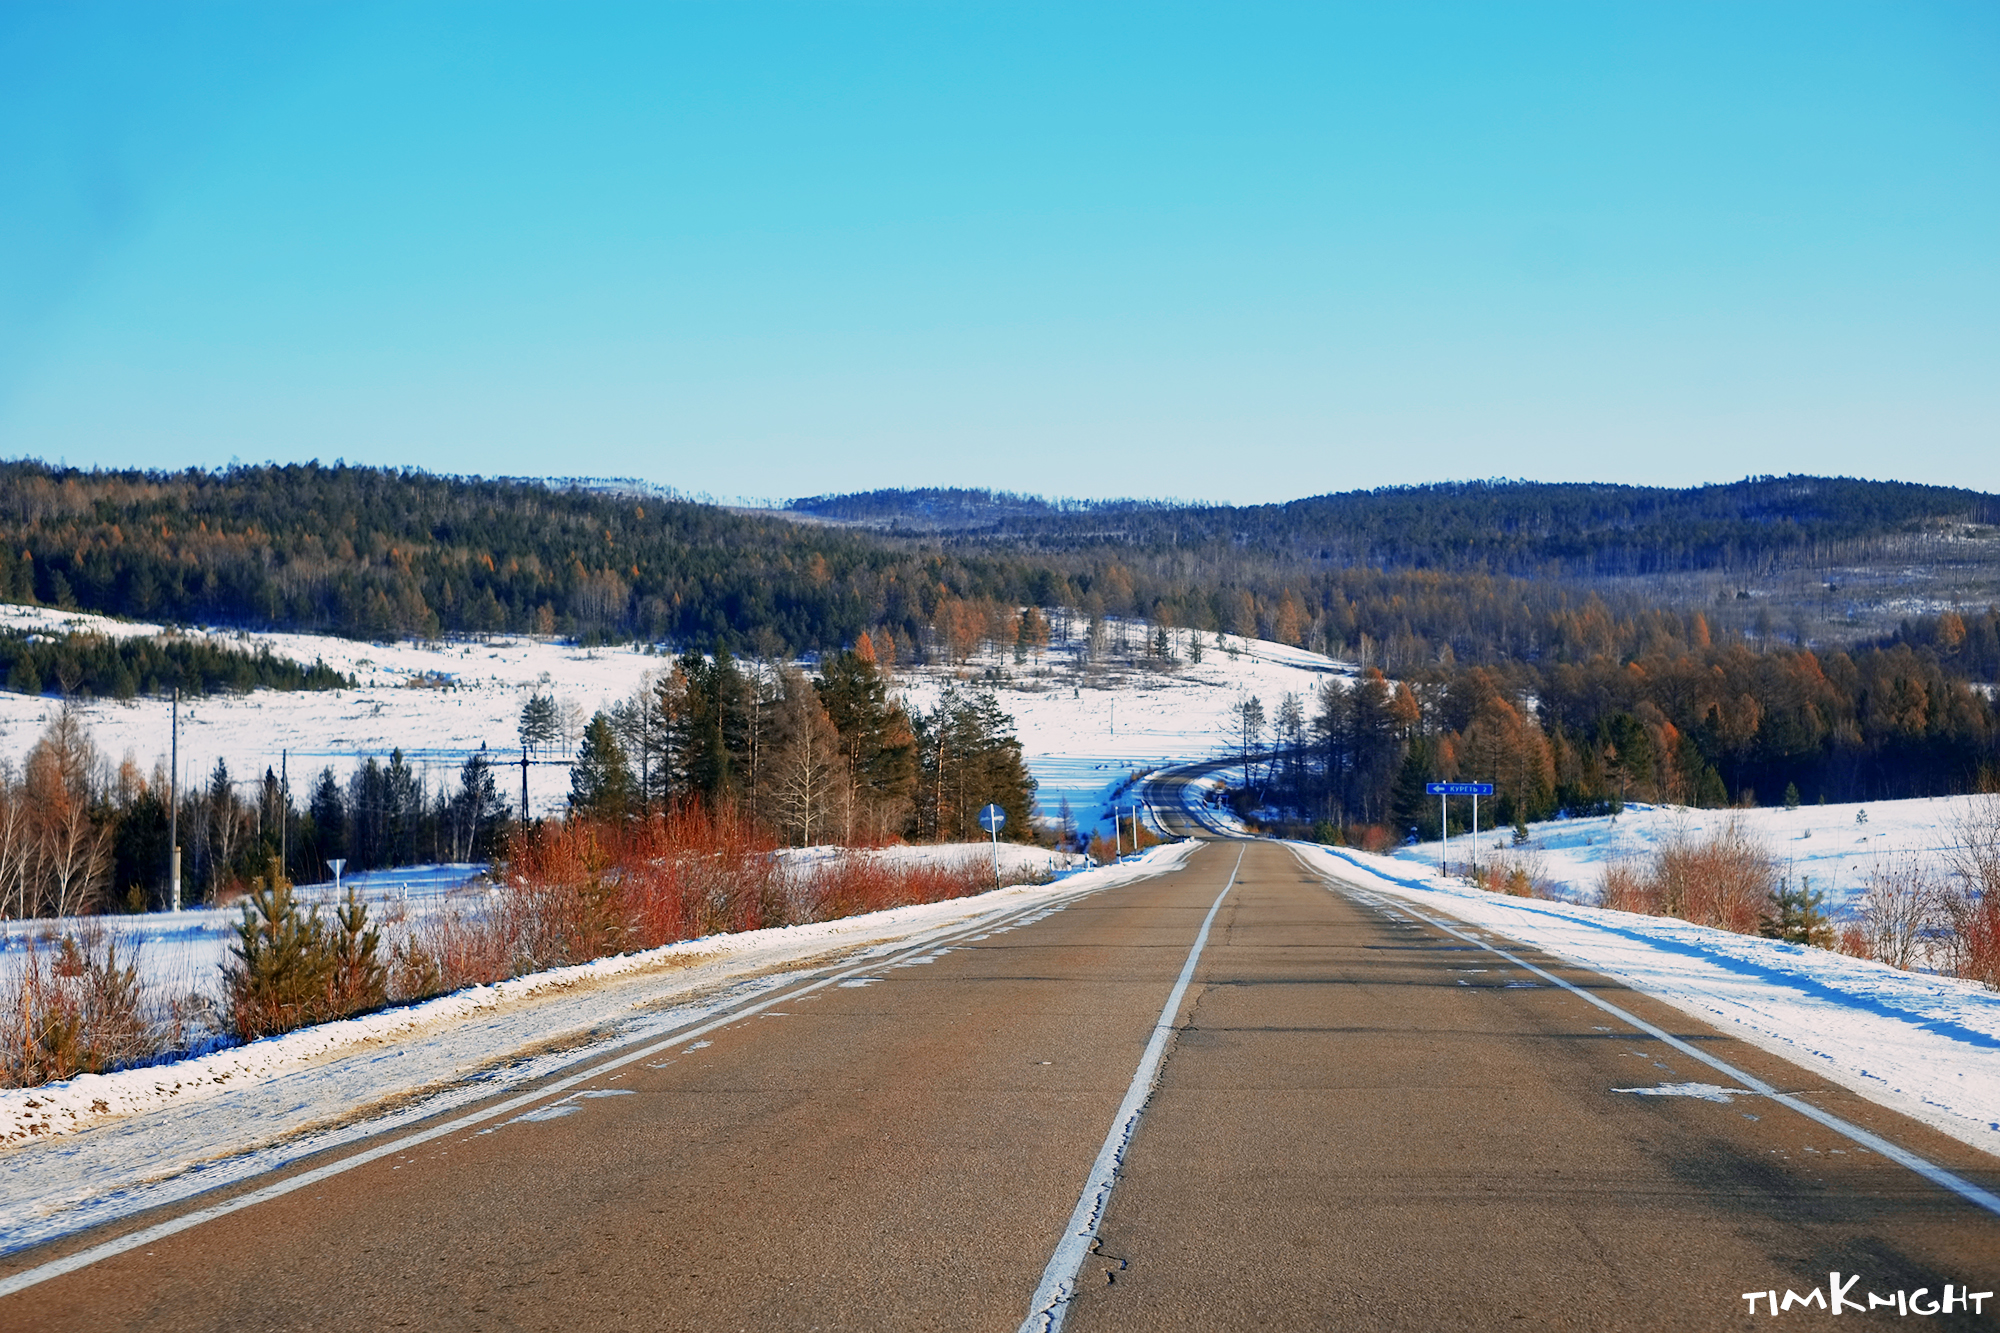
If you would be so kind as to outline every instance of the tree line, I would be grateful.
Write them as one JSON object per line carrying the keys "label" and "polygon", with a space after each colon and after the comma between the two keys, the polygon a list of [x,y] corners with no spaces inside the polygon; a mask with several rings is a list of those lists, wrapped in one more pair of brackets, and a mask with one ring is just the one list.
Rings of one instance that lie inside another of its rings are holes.
{"label": "tree line", "polygon": [[2000,712],[1990,696],[1947,671],[1934,653],[1904,644],[1829,654],[1703,642],[1697,632],[1632,658],[1607,653],[1585,660],[1417,670],[1394,682],[1375,667],[1351,681],[1331,681],[1311,700],[1288,695],[1267,718],[1261,700],[1242,708],[1246,768],[1276,801],[1341,837],[1437,836],[1440,815],[1424,784],[1453,779],[1492,781],[1497,793],[1484,812],[1488,821],[1519,822],[1614,811],[1630,800],[1708,807],[1802,801],[1849,802],[1943,795],[2000,788]]}
{"label": "tree line", "polygon": [[[934,707],[910,712],[894,697],[865,633],[855,649],[826,658],[812,677],[799,668],[692,655],[681,656],[629,699],[584,725],[572,763],[571,810],[598,820],[636,820],[671,808],[700,807],[759,825],[784,844],[876,845],[898,840],[955,841],[982,838],[976,811],[989,802],[1007,810],[1009,838],[1033,839],[1033,785],[1009,719],[989,692],[946,686]],[[488,861],[503,851],[520,818],[504,787],[503,761],[482,749],[439,778],[396,751],[385,760],[370,755],[343,777],[329,765],[292,783],[279,771],[238,777],[223,760],[177,796],[184,905],[214,903],[276,869],[294,882],[324,881],[329,858],[342,858],[349,873],[428,863]],[[114,768],[96,748],[73,699],[54,716],[18,771],[0,761],[0,915],[23,917],[160,909],[168,904],[173,797],[163,764],[147,774],[130,760]],[[534,695],[522,710],[522,745],[537,755],[565,753],[553,699]]]}
{"label": "tree line", "polygon": [[[1033,790],[1012,725],[991,692],[945,686],[935,707],[911,713],[893,695],[872,638],[865,631],[852,649],[828,655],[811,677],[798,666],[739,661],[728,653],[682,655],[630,698],[590,720],[572,771],[571,808],[601,818],[688,801],[741,811],[790,845],[877,844],[895,840],[957,841],[978,837],[977,810],[990,802],[1008,811],[1008,836],[1031,839]],[[524,748],[545,744],[552,728],[552,701],[536,696],[524,705],[520,729]]]}
{"label": "tree line", "polygon": [[[512,826],[511,812],[498,787],[494,766],[483,751],[467,757],[453,780],[434,781],[395,751],[386,762],[370,756],[343,780],[329,766],[303,784],[298,798],[275,770],[240,781],[220,759],[203,782],[189,784],[178,796],[184,906],[211,904],[277,867],[286,878],[308,883],[327,879],[326,859],[339,857],[355,872],[421,863],[484,861],[502,846]],[[168,905],[173,796],[164,764],[146,774],[130,759],[114,768],[96,748],[78,708],[67,704],[51,720],[19,769],[0,761],[0,915],[16,917],[70,916],[95,912],[160,910]]]}
{"label": "tree line", "polygon": [[196,637],[178,635],[118,636],[79,632],[54,635],[0,630],[0,678],[9,690],[36,696],[57,690],[65,697],[131,699],[140,695],[163,695],[177,689],[189,695],[267,688],[283,690],[323,690],[353,687],[353,678],[316,661],[310,668],[261,646],[254,652]]}
{"label": "tree line", "polygon": [[1244,548],[1308,563],[1573,578],[1623,577],[1700,570],[1758,573],[1782,562],[1818,564],[1867,558],[1887,539],[1929,534],[1956,538],[1962,526],[2000,524],[2000,497],[1960,488],[1813,476],[1761,476],[1732,483],[1679,488],[1496,479],[1387,487],[1249,506],[1131,500],[1047,502],[1008,493],[922,489],[821,496],[792,501],[794,510],[890,530],[899,526],[961,531],[967,541],[1047,550],[1115,545],[1134,550]]}

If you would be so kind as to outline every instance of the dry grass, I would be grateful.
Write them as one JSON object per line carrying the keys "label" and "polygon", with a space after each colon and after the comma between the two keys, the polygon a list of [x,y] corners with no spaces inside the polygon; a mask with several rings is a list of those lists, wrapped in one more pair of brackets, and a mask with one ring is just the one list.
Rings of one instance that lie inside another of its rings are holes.
{"label": "dry grass", "polygon": [[1938,890],[1938,914],[1947,931],[1943,944],[1945,968],[1954,974],[2000,990],[2000,794],[1987,794],[1970,803],[1952,825],[1953,840],[1946,853],[1947,873]]}
{"label": "dry grass", "polygon": [[1557,889],[1546,873],[1544,855],[1533,847],[1522,847],[1496,853],[1480,864],[1476,881],[1484,890],[1518,897],[1553,898],[1558,896]]}
{"label": "dry grass", "polygon": [[1914,854],[1886,859],[1873,868],[1853,919],[1841,932],[1841,951],[1875,959],[1900,968],[1933,970],[2000,989],[2000,796],[1988,795],[1975,800],[1953,821],[1942,867],[1933,867]]}
{"label": "dry grass", "polygon": [[31,939],[0,992],[0,1081],[9,1086],[29,1086],[146,1062],[159,1051],[159,1039],[145,1013],[136,957],[121,958],[107,932],[88,930],[52,941]]}
{"label": "dry grass", "polygon": [[1681,830],[1645,860],[1614,863],[1606,867],[1598,898],[1602,906],[1619,910],[1670,916],[1743,934],[1756,934],[1765,920],[1776,913],[1780,874],[1768,850],[1732,819],[1720,829],[1701,837]]}
{"label": "dry grass", "polygon": [[1854,920],[1841,930],[1840,951],[1856,956],[1874,959],[1905,970],[1925,965],[1937,937],[1941,902],[1937,879],[1919,855],[1907,854],[1878,861],[1871,869],[1864,891],[1856,902]]}

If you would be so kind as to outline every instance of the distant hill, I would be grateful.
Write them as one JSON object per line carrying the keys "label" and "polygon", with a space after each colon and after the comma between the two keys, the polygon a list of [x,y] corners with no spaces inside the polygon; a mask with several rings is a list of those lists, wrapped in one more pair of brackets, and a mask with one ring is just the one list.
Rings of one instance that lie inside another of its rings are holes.
{"label": "distant hill", "polygon": [[1912,537],[1989,536],[2000,521],[2000,496],[1957,488],[1810,476],[1765,477],[1685,489],[1494,480],[1389,488],[1324,495],[1273,505],[1237,506],[1130,500],[1053,502],[1009,493],[977,490],[891,490],[794,500],[787,509],[891,532],[952,534],[962,541],[1043,551],[1101,546],[1254,550],[1280,560],[1320,565],[1442,570],[1585,579],[1696,571],[1763,573],[1779,562],[1815,565],[1865,560]]}

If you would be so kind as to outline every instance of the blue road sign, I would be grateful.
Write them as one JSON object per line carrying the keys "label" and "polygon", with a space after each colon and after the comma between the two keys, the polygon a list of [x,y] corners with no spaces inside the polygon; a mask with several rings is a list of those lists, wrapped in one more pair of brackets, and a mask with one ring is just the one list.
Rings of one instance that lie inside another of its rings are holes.
{"label": "blue road sign", "polygon": [[1450,796],[1489,796],[1494,794],[1494,784],[1479,782],[1434,782],[1427,784],[1427,794]]}
{"label": "blue road sign", "polygon": [[996,834],[1005,825],[1007,817],[1005,811],[996,804],[988,803],[978,812],[977,819],[980,827],[991,834]]}

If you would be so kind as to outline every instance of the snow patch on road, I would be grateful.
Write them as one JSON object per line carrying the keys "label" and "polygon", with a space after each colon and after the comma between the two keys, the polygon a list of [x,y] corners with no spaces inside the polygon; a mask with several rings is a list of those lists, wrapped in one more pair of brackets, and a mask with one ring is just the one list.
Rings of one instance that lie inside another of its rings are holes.
{"label": "snow patch on road", "polygon": [[1651,1097],[1684,1097],[1730,1105],[1735,1097],[1757,1095],[1748,1090],[1697,1082],[1684,1082],[1640,1088],[1613,1088],[1615,1092]]}

